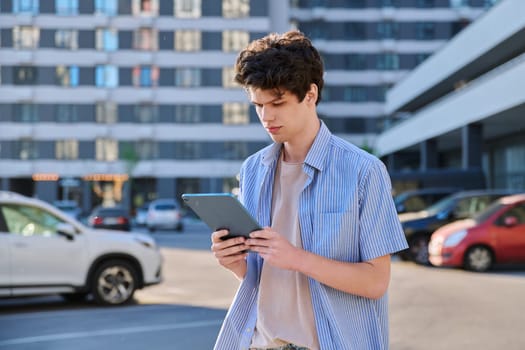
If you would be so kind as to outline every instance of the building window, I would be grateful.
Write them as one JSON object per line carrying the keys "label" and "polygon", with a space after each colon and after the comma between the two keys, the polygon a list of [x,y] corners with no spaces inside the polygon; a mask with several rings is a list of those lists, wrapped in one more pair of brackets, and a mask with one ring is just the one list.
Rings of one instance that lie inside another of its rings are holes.
{"label": "building window", "polygon": [[153,140],[138,140],[135,144],[135,151],[139,158],[139,159],[144,160],[150,160],[158,158],[158,144]]}
{"label": "building window", "polygon": [[343,91],[343,97],[344,101],[353,102],[364,102],[368,101],[368,94],[367,87],[363,86],[348,86],[350,87],[345,87]]}
{"label": "building window", "polygon": [[367,69],[367,58],[368,57],[363,54],[347,54],[349,55],[344,55],[345,64],[345,69],[352,70],[363,70]]}
{"label": "building window", "polygon": [[79,66],[57,66],[56,71],[56,76],[57,84],[63,86],[75,87],[79,85]]}
{"label": "building window", "polygon": [[348,23],[344,23],[344,28],[345,38],[348,40],[365,40],[366,38],[366,22],[346,22]]}
{"label": "building window", "polygon": [[434,23],[426,22],[419,22],[421,23],[416,23],[415,31],[416,39],[421,40],[431,40],[435,38],[435,28]]}
{"label": "building window", "polygon": [[113,16],[117,15],[117,0],[95,0],[95,14],[101,14],[109,16]]}
{"label": "building window", "polygon": [[96,49],[106,51],[116,51],[118,48],[118,34],[117,30],[113,29],[103,28],[98,28],[96,31]]}
{"label": "building window", "polygon": [[59,15],[77,15],[78,13],[78,0],[55,0],[55,4],[56,14]]}
{"label": "building window", "polygon": [[158,46],[158,32],[151,28],[140,28],[134,32],[134,49],[141,50],[157,50]]}
{"label": "building window", "polygon": [[134,86],[139,87],[148,87],[157,86],[159,77],[159,68],[155,66],[135,66],[132,71],[132,81]]}
{"label": "building window", "polygon": [[115,139],[101,138],[97,138],[95,144],[96,142],[96,160],[101,161],[116,161],[118,158],[118,143]]}
{"label": "building window", "polygon": [[379,39],[396,39],[398,36],[399,26],[398,28],[398,23],[390,21],[386,22],[381,22],[377,23],[377,35]]}
{"label": "building window", "polygon": [[175,68],[175,85],[179,87],[196,87],[201,85],[201,70],[197,68]]}
{"label": "building window", "polygon": [[117,87],[119,78],[118,77],[118,67],[111,65],[101,65],[96,67],[96,87]]}
{"label": "building window", "polygon": [[158,116],[158,110],[157,105],[149,104],[139,104],[134,107],[135,121],[138,123],[153,123],[157,122]]}
{"label": "building window", "polygon": [[416,66],[418,65],[427,59],[430,55],[430,54],[423,53],[421,54],[416,54],[415,57],[415,62]]}
{"label": "building window", "polygon": [[201,113],[199,105],[181,105],[177,104],[175,107],[175,123],[199,123],[201,120]]}
{"label": "building window", "polygon": [[223,124],[230,125],[244,125],[249,124],[249,105],[245,103],[224,103],[223,106]]}
{"label": "building window", "polygon": [[237,52],[247,46],[249,42],[249,34],[247,31],[233,30],[229,30],[227,31],[223,31],[222,36],[222,47],[223,51],[228,52]]}
{"label": "building window", "polygon": [[39,13],[39,0],[13,0],[13,13],[17,14],[20,13],[27,13],[35,15]]}
{"label": "building window", "polygon": [[96,105],[96,122],[106,124],[117,123],[117,108],[116,104],[112,102],[105,101],[103,102],[98,102]]}
{"label": "building window", "polygon": [[201,159],[201,143],[195,142],[184,141],[182,142],[175,142],[175,159],[184,159],[188,160],[193,159]]}
{"label": "building window", "polygon": [[133,15],[138,16],[158,16],[158,0],[133,0],[132,5],[132,9]]}
{"label": "building window", "polygon": [[434,1],[435,0],[417,0],[416,6],[422,8],[430,8],[435,6]]}
{"label": "building window", "polygon": [[175,32],[175,42],[174,46],[176,51],[196,51],[201,50],[202,45],[201,32],[197,30],[179,30]]}
{"label": "building window", "polygon": [[55,47],[65,49],[69,49],[73,50],[78,48],[78,30],[60,29],[55,31]]}
{"label": "building window", "polygon": [[60,123],[74,123],[78,121],[78,112],[77,105],[73,104],[60,104],[56,106],[56,121]]}
{"label": "building window", "polygon": [[376,68],[379,70],[395,70],[399,69],[399,57],[397,54],[391,53],[387,53],[383,54],[378,54],[376,64]]}
{"label": "building window", "polygon": [[222,74],[222,81],[223,87],[228,88],[238,88],[241,86],[234,80],[235,74],[235,72],[234,67],[223,67]]}
{"label": "building window", "polygon": [[78,159],[78,140],[68,139],[64,140],[57,140],[55,144],[55,158],[59,160],[73,160]]}
{"label": "building window", "polygon": [[250,7],[249,0],[222,0],[222,13],[223,17],[228,18],[237,18],[248,17],[250,12]]}
{"label": "building window", "polygon": [[38,47],[39,41],[39,37],[40,33],[39,29],[31,26],[17,26],[12,29],[13,39],[13,47],[17,49],[33,49]]}
{"label": "building window", "polygon": [[174,13],[175,17],[180,18],[200,18],[202,14],[201,11],[201,0],[174,0]]}
{"label": "building window", "polygon": [[36,67],[28,66],[17,66],[19,67],[14,67],[13,72],[14,78],[13,80],[15,85],[32,85],[36,83],[37,81],[37,69]]}
{"label": "building window", "polygon": [[22,104],[17,104],[15,108],[15,115],[14,122],[33,123],[38,122],[38,120],[37,105],[30,103],[20,103]]}
{"label": "building window", "polygon": [[18,158],[22,160],[30,160],[37,159],[38,157],[38,151],[37,142],[31,139],[20,139],[16,144],[16,154],[18,154]]}
{"label": "building window", "polygon": [[245,159],[248,155],[248,147],[246,142],[242,141],[230,142],[232,141],[224,142],[224,147],[223,158],[229,160],[240,160]]}

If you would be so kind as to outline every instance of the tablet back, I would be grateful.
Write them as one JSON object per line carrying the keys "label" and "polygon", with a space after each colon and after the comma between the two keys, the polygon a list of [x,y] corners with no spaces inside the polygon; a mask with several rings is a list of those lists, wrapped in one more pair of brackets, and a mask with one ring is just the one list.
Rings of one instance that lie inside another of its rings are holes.
{"label": "tablet back", "polygon": [[216,231],[220,229],[228,229],[231,233],[224,239],[238,236],[248,236],[250,232],[261,229],[261,227],[253,217],[249,213],[246,209],[232,194],[226,193],[201,193],[197,194],[183,194],[182,199],[209,227],[212,231]]}

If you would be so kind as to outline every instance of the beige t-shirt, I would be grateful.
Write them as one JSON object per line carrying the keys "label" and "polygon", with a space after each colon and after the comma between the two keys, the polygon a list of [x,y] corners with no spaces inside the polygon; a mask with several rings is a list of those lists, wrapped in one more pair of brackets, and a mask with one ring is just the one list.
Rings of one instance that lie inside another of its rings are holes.
{"label": "beige t-shirt", "polygon": [[[258,297],[256,327],[252,341],[251,347],[261,348],[276,347],[291,343],[314,350],[319,349],[311,299],[307,277],[300,273],[293,271],[280,269],[267,264],[263,264]],[[283,161],[281,156],[276,172],[273,191],[272,210],[272,228],[287,238],[294,246],[302,247],[298,214],[298,200],[307,179],[302,163],[288,163]]]}

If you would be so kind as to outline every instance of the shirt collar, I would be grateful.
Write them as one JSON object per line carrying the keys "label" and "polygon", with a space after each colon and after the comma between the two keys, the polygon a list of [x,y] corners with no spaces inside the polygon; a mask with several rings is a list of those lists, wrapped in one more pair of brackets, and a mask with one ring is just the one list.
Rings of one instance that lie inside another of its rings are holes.
{"label": "shirt collar", "polygon": [[[331,138],[331,133],[324,123],[320,120],[321,126],[311,147],[306,156],[305,163],[310,166],[322,171],[328,155],[327,149]],[[268,166],[277,161],[281,150],[282,143],[274,143],[264,151],[262,161],[263,165]]]}

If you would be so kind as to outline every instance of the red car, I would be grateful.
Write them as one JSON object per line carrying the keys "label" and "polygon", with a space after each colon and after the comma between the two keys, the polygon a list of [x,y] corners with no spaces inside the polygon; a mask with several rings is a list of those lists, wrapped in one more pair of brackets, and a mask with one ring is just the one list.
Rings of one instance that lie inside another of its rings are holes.
{"label": "red car", "polygon": [[431,264],[435,266],[443,266],[462,267],[469,270],[481,272],[489,269],[496,263],[525,263],[525,193],[501,198],[473,219],[457,221],[446,225],[433,232],[429,245],[429,259]]}

